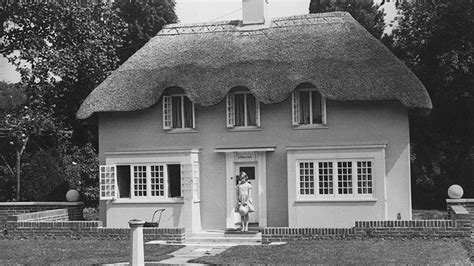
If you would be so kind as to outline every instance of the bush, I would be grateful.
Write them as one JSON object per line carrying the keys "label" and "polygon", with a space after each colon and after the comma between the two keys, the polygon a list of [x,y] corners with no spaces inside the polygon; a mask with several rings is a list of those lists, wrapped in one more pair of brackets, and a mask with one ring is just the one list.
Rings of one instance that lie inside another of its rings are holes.
{"label": "bush", "polygon": [[22,193],[20,197],[22,201],[65,201],[65,194],[67,190],[67,181],[63,174],[59,165],[58,158],[54,155],[54,151],[40,151],[33,155],[29,163],[23,164],[21,177],[22,176],[20,193]]}
{"label": "bush", "polygon": [[[66,201],[65,195],[69,189],[75,189],[79,191],[81,195],[80,200],[84,202],[87,207],[94,207],[98,206],[99,195],[98,184],[98,157],[94,149],[91,144],[80,147],[73,145],[66,139],[61,139],[57,148],[53,149],[39,151],[24,160],[25,161],[22,165],[21,180],[21,201]],[[4,197],[3,201],[11,200],[14,196],[14,192],[16,188],[16,182],[14,178],[5,178],[0,180],[0,194]],[[0,168],[0,176],[7,173]]]}
{"label": "bush", "polygon": [[4,202],[12,200],[15,196],[15,187],[16,185],[14,177],[10,172],[7,167],[3,166],[0,166],[0,202]]}
{"label": "bush", "polygon": [[70,188],[78,190],[81,194],[81,200],[84,201],[87,207],[94,207],[98,206],[99,194],[99,185],[98,181],[99,177],[98,168],[98,157],[95,150],[90,142],[82,147],[80,147],[73,145],[68,141],[64,141],[60,148],[60,159],[62,171],[68,182]]}

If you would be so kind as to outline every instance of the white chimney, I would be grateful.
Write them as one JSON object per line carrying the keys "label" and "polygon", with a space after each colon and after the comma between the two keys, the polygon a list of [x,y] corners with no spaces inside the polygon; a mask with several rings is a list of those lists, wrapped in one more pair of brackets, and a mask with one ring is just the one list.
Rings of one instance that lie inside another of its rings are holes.
{"label": "white chimney", "polygon": [[262,24],[266,23],[267,15],[267,0],[242,0],[242,24],[244,25],[257,24]]}

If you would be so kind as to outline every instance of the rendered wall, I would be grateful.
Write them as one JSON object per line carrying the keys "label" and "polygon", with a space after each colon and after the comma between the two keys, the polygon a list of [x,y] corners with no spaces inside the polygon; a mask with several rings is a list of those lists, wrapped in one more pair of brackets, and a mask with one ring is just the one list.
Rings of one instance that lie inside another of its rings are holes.
{"label": "rendered wall", "polygon": [[159,226],[163,228],[171,228],[184,227],[183,211],[184,203],[165,203],[161,204],[153,203],[109,203],[107,206],[107,227],[120,228],[129,228],[128,220],[138,219],[150,222],[156,209],[165,209],[161,218]]}
{"label": "rendered wall", "polygon": [[[275,152],[268,152],[266,157],[267,173],[266,193],[267,197],[267,218],[268,226],[288,226],[288,205],[287,158],[286,146],[332,145],[370,143],[388,143],[386,151],[386,169],[388,197],[388,219],[395,219],[399,211],[404,219],[410,217],[411,209],[409,170],[409,140],[408,117],[406,109],[398,102],[390,101],[366,102],[327,102],[327,129],[295,130],[291,123],[291,111],[290,98],[281,103],[268,105],[261,104],[261,130],[253,131],[229,132],[226,126],[225,100],[214,106],[207,107],[195,106],[197,133],[167,133],[163,130],[161,102],[145,110],[133,112],[101,113],[99,117],[99,147],[101,164],[105,163],[104,152],[138,150],[149,150],[173,147],[202,148],[199,156],[201,183],[201,216],[203,229],[224,228],[226,215],[226,177],[225,154],[213,152],[215,148],[235,147],[276,146]],[[115,219],[120,219],[120,213],[144,217],[149,217],[158,205],[151,203],[149,209],[144,205],[139,208],[128,207],[124,204],[107,204],[107,210],[117,214]],[[327,215],[331,215],[331,207],[326,207]],[[356,211],[358,206],[346,207]]]}

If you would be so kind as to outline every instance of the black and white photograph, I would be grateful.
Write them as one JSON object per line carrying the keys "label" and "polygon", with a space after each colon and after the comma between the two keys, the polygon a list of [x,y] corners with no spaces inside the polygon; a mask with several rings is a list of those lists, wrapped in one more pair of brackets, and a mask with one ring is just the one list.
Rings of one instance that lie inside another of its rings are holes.
{"label": "black and white photograph", "polygon": [[474,0],[0,0],[0,257],[0,265],[263,265],[474,264]]}

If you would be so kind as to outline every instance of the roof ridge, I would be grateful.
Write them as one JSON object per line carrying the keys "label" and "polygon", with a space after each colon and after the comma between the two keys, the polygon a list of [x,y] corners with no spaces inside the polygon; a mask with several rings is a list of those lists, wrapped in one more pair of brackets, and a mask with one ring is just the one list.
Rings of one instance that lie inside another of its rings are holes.
{"label": "roof ridge", "polygon": [[337,11],[335,12],[331,12],[311,14],[299,15],[273,18],[269,26],[262,28],[247,29],[239,28],[240,22],[239,20],[200,23],[184,24],[170,24],[165,26],[156,36],[163,36],[187,34],[215,33],[224,32],[244,33],[247,35],[251,32],[255,32],[275,28],[289,27],[307,25],[312,25],[324,23],[335,23],[348,22],[345,18],[352,18],[349,13]]}
{"label": "roof ridge", "polygon": [[331,11],[333,12],[316,13],[312,13],[300,15],[296,15],[283,17],[278,17],[272,18],[272,22],[278,20],[294,20],[305,19],[309,17],[315,18],[318,17],[346,17],[351,15],[347,12],[343,11]]}

